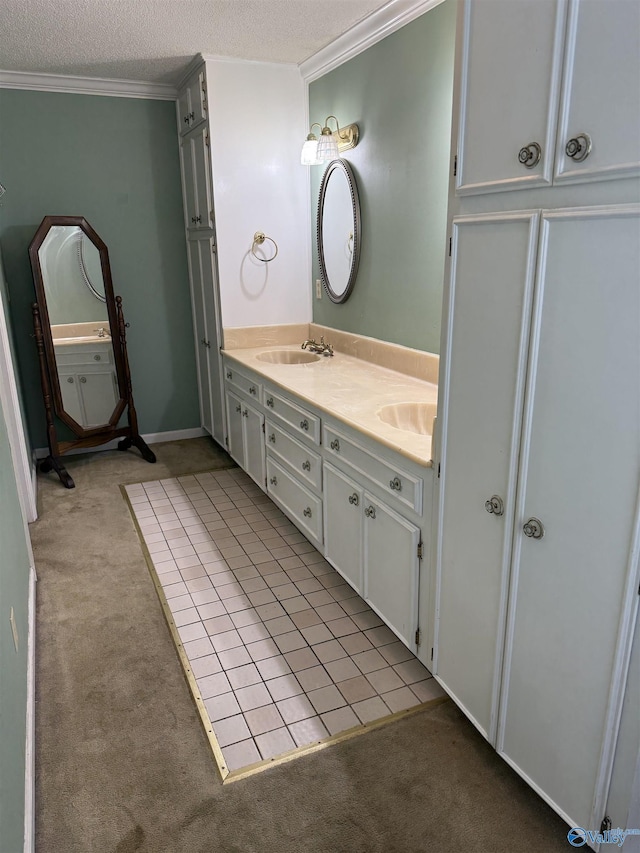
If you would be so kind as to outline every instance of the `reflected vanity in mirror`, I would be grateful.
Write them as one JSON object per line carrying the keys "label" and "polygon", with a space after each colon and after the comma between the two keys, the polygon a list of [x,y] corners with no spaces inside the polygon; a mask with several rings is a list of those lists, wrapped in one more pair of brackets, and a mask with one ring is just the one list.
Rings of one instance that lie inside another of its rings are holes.
{"label": "reflected vanity in mirror", "polygon": [[[45,216],[29,247],[37,300],[33,307],[34,328],[40,363],[41,380],[46,414],[49,454],[39,467],[44,473],[55,469],[66,488],[74,488],[74,483],[61,461],[60,456],[73,449],[88,448],[119,438],[118,450],[136,446],[147,461],[155,463],[155,456],[139,434],[136,413],[133,401],[121,297],[114,297],[107,246],[83,217]],[[56,417],[71,430],[75,438],[67,441],[58,440]],[[118,426],[126,410],[127,425]]]}
{"label": "reflected vanity in mirror", "polygon": [[355,177],[349,164],[341,159],[337,159],[330,162],[323,176],[320,188],[317,216],[317,248],[322,281],[329,297],[335,303],[345,302],[351,294],[357,274],[359,262],[361,237],[360,230],[360,209],[358,192]]}

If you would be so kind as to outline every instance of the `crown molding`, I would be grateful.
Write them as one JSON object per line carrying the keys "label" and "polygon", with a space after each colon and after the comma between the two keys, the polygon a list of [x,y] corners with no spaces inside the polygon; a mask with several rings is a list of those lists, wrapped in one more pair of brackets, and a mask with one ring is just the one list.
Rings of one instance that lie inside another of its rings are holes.
{"label": "crown molding", "polygon": [[0,88],[7,88],[66,93],[163,100],[176,100],[177,88],[171,85],[115,79],[83,77],[79,76],[9,71],[0,70]]}
{"label": "crown molding", "polygon": [[390,0],[386,4],[368,16],[339,37],[304,61],[299,66],[303,79],[307,84],[319,78],[357,55],[444,1],[445,0]]}

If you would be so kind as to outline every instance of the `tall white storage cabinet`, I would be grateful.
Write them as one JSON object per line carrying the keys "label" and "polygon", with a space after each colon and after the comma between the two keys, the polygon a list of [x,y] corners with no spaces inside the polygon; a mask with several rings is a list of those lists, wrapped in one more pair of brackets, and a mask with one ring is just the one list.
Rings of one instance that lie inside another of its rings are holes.
{"label": "tall white storage cabinet", "polygon": [[[640,4],[617,0],[522,0],[518,3],[470,0],[462,5],[458,77],[460,110],[451,203],[451,254],[440,391],[442,440],[434,670],[438,679],[496,749],[570,824],[598,831],[606,815],[607,798],[638,606],[640,523],[640,205],[626,202],[639,197],[640,119]],[[573,158],[574,138],[591,149]],[[528,164],[518,145],[540,158]],[[620,83],[620,107],[612,107]]]}

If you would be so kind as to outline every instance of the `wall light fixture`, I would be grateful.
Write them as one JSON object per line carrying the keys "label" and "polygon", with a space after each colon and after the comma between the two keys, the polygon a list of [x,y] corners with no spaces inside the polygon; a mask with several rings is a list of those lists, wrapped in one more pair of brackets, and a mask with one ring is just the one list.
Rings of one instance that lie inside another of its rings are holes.
{"label": "wall light fixture", "polygon": [[[310,132],[302,148],[301,159],[302,165],[317,165],[338,158],[341,152],[353,148],[358,144],[359,136],[359,129],[356,123],[340,128],[338,120],[335,116],[331,115],[325,119],[324,127],[315,122],[311,125]],[[328,125],[330,119],[334,119],[337,129],[333,132]],[[319,127],[321,132],[319,141],[313,131],[314,126]]]}

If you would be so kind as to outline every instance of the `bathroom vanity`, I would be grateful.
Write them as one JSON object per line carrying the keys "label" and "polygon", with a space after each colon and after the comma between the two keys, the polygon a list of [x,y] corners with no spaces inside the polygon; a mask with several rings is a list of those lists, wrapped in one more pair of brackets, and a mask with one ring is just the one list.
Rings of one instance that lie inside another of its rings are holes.
{"label": "bathroom vanity", "polygon": [[[228,418],[227,446],[231,455],[398,636],[427,665],[431,660],[429,617],[431,520],[433,481],[431,449],[437,390],[436,383],[336,350],[333,356],[314,354],[300,348],[307,326],[294,326],[283,340],[296,342],[260,344],[235,348],[224,342],[224,376]],[[370,346],[406,354],[422,367],[421,375],[436,379],[438,357],[369,340]],[[323,330],[328,342],[341,335],[333,330]]]}

